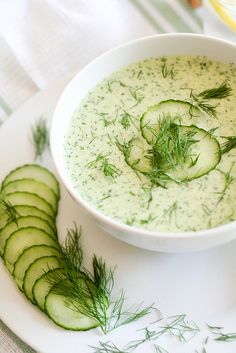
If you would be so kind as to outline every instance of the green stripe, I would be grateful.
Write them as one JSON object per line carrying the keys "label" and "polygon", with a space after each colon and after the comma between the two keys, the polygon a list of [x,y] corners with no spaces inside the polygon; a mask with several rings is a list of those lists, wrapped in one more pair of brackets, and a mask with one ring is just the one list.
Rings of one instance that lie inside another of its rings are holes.
{"label": "green stripe", "polygon": [[192,9],[186,0],[177,0],[185,9],[189,14],[191,16],[192,16],[199,26],[202,28],[202,23],[199,17],[196,13],[194,9]]}
{"label": "green stripe", "polygon": [[139,2],[138,0],[129,0],[139,11],[148,21],[157,31],[162,33],[164,32],[163,30],[159,25],[153,16],[150,15],[146,10]]}
{"label": "green stripe", "polygon": [[0,106],[4,112],[8,115],[10,115],[12,112],[11,108],[10,108],[0,95]]}
{"label": "green stripe", "polygon": [[166,20],[175,28],[176,28],[178,32],[193,32],[193,31],[184,21],[174,10],[169,4],[161,0],[150,0],[155,7],[156,7],[157,11],[161,13]]}

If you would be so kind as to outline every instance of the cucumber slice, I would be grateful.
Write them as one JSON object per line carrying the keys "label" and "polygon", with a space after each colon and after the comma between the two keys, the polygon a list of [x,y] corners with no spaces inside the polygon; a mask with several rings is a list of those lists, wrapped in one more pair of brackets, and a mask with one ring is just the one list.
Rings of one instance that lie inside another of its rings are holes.
{"label": "cucumber slice", "polygon": [[[173,178],[180,181],[190,181],[194,179],[198,178],[208,173],[215,168],[220,161],[221,157],[221,151],[220,146],[217,140],[210,134],[206,131],[195,126],[181,126],[182,134],[194,133],[193,138],[198,141],[191,146],[191,151],[192,157],[183,165],[177,165],[175,169],[167,172]],[[193,164],[194,158],[195,162]]]}
{"label": "cucumber slice", "polygon": [[11,203],[14,206],[23,205],[36,207],[48,214],[54,221],[55,217],[55,214],[52,207],[46,200],[35,194],[26,192],[15,192],[8,194],[4,195],[4,200]]}
{"label": "cucumber slice", "polygon": [[129,152],[125,156],[125,160],[128,165],[134,170],[146,173],[150,172],[152,169],[152,167],[150,163],[150,159],[148,159],[148,151],[151,148],[144,138],[140,137],[138,137],[130,140],[128,144],[129,144]]}
{"label": "cucumber slice", "polygon": [[[171,168],[166,165],[160,165],[160,169],[164,171],[173,179],[177,181],[190,181],[209,173],[213,169],[215,168],[220,161],[221,157],[221,152],[219,143],[213,136],[206,131],[193,125],[191,126],[185,126],[181,125],[179,128],[181,133],[186,135],[191,134],[196,142],[190,146],[190,151],[191,155],[184,165],[178,165],[174,168]],[[150,172],[154,171],[149,163],[148,159],[146,157],[151,146],[146,143],[142,143],[141,138],[131,139],[129,155],[125,157],[127,164],[133,168],[143,173],[147,176]]]}
{"label": "cucumber slice", "polygon": [[34,227],[28,227],[26,228],[22,228],[12,233],[10,237],[7,239],[4,251],[4,263],[12,275],[14,270],[14,265],[18,259],[25,249],[30,247],[34,245],[46,245],[54,247],[59,248],[58,242],[52,238],[49,234],[42,230]]}
{"label": "cucumber slice", "polygon": [[[16,217],[34,216],[38,217],[47,221],[53,230],[55,235],[57,234],[57,230],[54,222],[50,216],[46,213],[38,208],[33,206],[19,205],[17,207],[17,204],[14,208],[16,212]],[[9,217],[4,211],[0,213],[0,230],[6,226],[9,222]]]}
{"label": "cucumber slice", "polygon": [[148,111],[143,114],[140,121],[140,126],[143,136],[150,145],[155,138],[155,133],[158,128],[158,123],[159,119],[165,115],[172,118],[180,118],[181,124],[188,125],[194,124],[193,118],[200,117],[202,113],[201,113],[199,109],[190,104],[190,103],[178,100],[165,100],[167,101],[162,101],[158,104],[148,109]]}
{"label": "cucumber slice", "polygon": [[58,276],[59,274],[61,278],[63,275],[63,273],[61,269],[59,268],[55,268],[57,269],[51,270],[41,276],[35,283],[33,287],[33,294],[34,300],[37,305],[40,309],[44,311],[45,310],[44,305],[45,307],[45,301],[47,296],[49,292],[53,286],[49,281],[48,278],[52,273],[58,273]]}
{"label": "cucumber slice", "polygon": [[23,290],[28,299],[34,302],[33,294],[32,290],[35,283],[43,274],[51,270],[59,267],[59,262],[56,256],[44,256],[42,257],[37,259],[30,265],[25,274],[23,281]]}
{"label": "cucumber slice", "polygon": [[[85,331],[99,326],[99,323],[94,319],[88,317],[84,315],[77,310],[75,310],[74,306],[69,302],[67,298],[61,295],[54,293],[52,288],[46,298],[45,303],[45,310],[48,316],[53,322],[62,327],[69,330]],[[64,280],[67,281],[69,280]]]}
{"label": "cucumber slice", "polygon": [[53,229],[51,227],[48,222],[38,217],[32,216],[28,216],[24,217],[19,217],[16,222],[12,221],[7,224],[0,232],[0,255],[2,256],[4,252],[4,250],[5,244],[10,235],[15,231],[21,228],[24,228],[32,226],[43,230],[56,240],[57,238],[56,234],[55,234]]}
{"label": "cucumber slice", "polygon": [[60,191],[59,184],[57,180],[53,174],[47,169],[39,165],[35,164],[26,164],[24,165],[19,167],[13,170],[7,175],[2,183],[2,187],[6,184],[13,181],[21,179],[34,179],[44,183],[45,184],[54,191],[54,192],[57,196],[58,200],[60,197]]}
{"label": "cucumber slice", "polygon": [[25,249],[21,255],[19,257],[14,266],[14,270],[13,275],[16,282],[20,290],[23,290],[23,280],[26,272],[29,267],[35,260],[44,256],[55,256],[59,257],[60,253],[58,249],[54,247],[45,245],[34,245],[29,248]]}
{"label": "cucumber slice", "polygon": [[58,200],[56,194],[45,184],[36,180],[30,179],[22,179],[18,180],[9,182],[2,187],[1,193],[4,195],[4,194],[8,194],[16,192],[26,192],[35,194],[46,200],[52,207],[54,211],[55,215],[57,212],[58,204]]}

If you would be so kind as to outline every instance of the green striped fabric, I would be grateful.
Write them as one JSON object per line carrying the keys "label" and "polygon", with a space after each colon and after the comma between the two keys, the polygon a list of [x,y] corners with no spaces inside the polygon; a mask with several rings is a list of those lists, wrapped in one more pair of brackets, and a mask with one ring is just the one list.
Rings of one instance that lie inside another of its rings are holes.
{"label": "green striped fabric", "polygon": [[202,27],[200,18],[197,12],[188,5],[187,0],[129,0],[136,8],[144,18],[148,22],[153,26],[158,33],[173,32],[187,32],[198,33],[202,32]]}

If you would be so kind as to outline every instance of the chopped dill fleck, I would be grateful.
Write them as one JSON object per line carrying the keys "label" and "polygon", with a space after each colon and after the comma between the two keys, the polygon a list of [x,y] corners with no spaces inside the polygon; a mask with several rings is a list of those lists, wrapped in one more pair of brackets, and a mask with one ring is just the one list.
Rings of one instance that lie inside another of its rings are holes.
{"label": "chopped dill fleck", "polygon": [[165,60],[162,66],[162,70],[161,70],[163,78],[167,78],[168,76],[172,79],[174,78],[175,74],[173,67],[170,69],[168,69],[168,68]]}

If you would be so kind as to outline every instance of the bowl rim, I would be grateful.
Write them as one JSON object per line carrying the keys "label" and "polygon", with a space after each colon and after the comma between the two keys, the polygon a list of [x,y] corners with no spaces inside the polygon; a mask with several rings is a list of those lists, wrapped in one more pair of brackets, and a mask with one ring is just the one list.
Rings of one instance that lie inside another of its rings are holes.
{"label": "bowl rim", "polygon": [[196,38],[205,41],[211,41],[234,48],[236,53],[236,44],[230,41],[212,36],[203,34],[189,33],[164,33],[162,34],[157,34],[145,36],[132,40],[127,41],[112,48],[97,56],[87,64],[79,71],[73,75],[72,79],[67,83],[60,96],[56,105],[53,115],[50,132],[50,148],[53,161],[57,171],[64,185],[74,199],[94,217],[103,223],[108,224],[108,226],[114,228],[120,232],[148,237],[149,238],[163,239],[169,240],[203,238],[211,238],[220,233],[221,232],[228,232],[236,229],[236,220],[216,227],[194,231],[181,231],[177,232],[169,231],[148,230],[140,227],[130,226],[115,219],[103,213],[83,198],[75,189],[70,181],[69,175],[65,178],[66,173],[61,173],[61,166],[57,159],[57,150],[54,144],[54,133],[57,120],[57,113],[63,100],[65,92],[70,89],[70,83],[78,80],[81,73],[98,61],[110,55],[116,51],[137,43],[154,39],[169,37],[178,39],[179,38]]}

